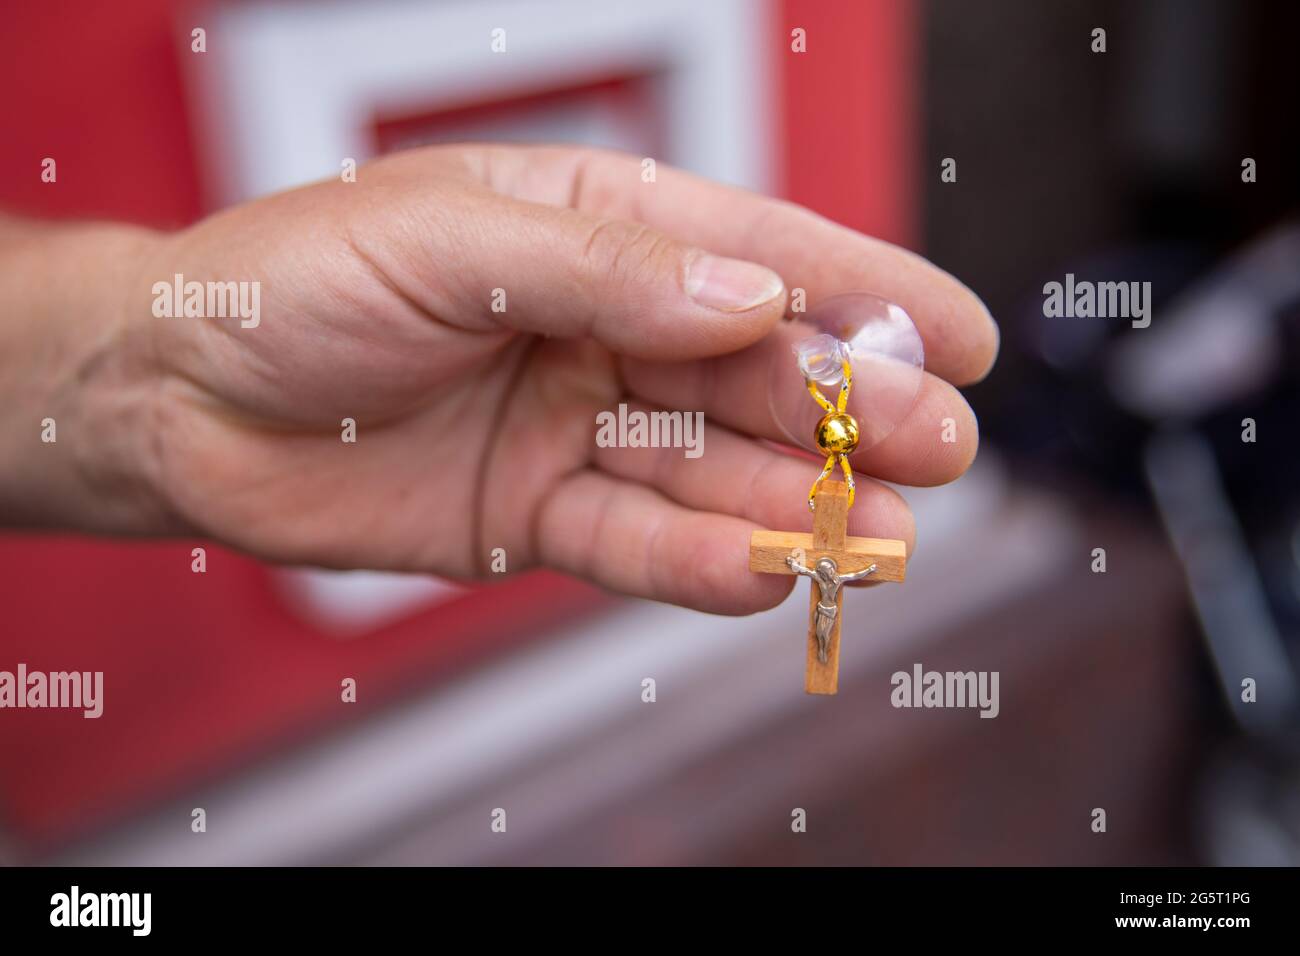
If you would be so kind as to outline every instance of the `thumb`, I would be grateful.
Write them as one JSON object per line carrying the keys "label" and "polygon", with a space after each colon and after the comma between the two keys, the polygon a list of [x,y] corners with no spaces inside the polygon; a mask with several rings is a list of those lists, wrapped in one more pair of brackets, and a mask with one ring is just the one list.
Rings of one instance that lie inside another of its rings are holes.
{"label": "thumb", "polygon": [[710,356],[738,350],[762,338],[782,317],[786,298],[784,282],[774,271],[754,263],[716,256],[669,238],[638,222],[594,218],[572,210],[493,196],[493,208],[468,238],[469,275],[462,274],[455,285],[468,301],[454,303],[495,323],[518,331],[560,337],[590,336],[620,355],[657,360],[680,360]]}

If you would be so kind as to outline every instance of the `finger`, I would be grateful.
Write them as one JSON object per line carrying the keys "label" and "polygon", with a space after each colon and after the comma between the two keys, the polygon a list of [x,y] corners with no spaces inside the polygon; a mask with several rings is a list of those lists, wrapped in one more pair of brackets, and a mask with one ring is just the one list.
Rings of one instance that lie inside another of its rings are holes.
{"label": "finger", "polygon": [[482,147],[480,171],[494,188],[532,200],[572,206],[588,214],[639,221],[672,236],[722,255],[760,263],[778,272],[790,288],[804,288],[809,308],[828,296],[845,291],[870,291],[902,306],[915,322],[924,344],[928,369],[959,386],[984,378],[997,356],[999,336],[996,324],[978,297],[958,280],[913,253],[839,225],[804,208],[703,179],[659,164],[652,183],[642,180],[642,159],[614,152],[556,147]]}
{"label": "finger", "polygon": [[[811,515],[807,506],[807,495],[823,464],[791,455],[706,420],[697,458],[688,458],[680,447],[638,448],[598,447],[593,464],[610,475],[652,487],[683,506],[699,511],[727,514],[743,518],[765,528],[783,530],[811,530]],[[847,515],[849,535],[904,540],[910,557],[915,543],[915,524],[909,507],[897,492],[883,484],[863,476],[857,479],[854,505]],[[659,410],[639,403],[629,403],[629,413]]]}
{"label": "finger", "polygon": [[[674,361],[731,352],[757,341],[779,321],[785,308],[785,288],[779,275],[764,266],[715,255],[670,238],[643,223],[588,216],[577,211],[506,198],[484,189],[467,200],[473,207],[461,214],[478,226],[456,230],[456,261],[426,259],[419,279],[424,286],[439,290],[444,300],[438,313],[451,321],[482,329],[500,328],[562,338],[591,336],[616,353]],[[448,213],[441,204],[428,203],[414,214],[429,221],[420,231],[434,233]]]}
{"label": "finger", "polygon": [[616,591],[714,613],[741,615],[776,607],[790,593],[793,577],[751,573],[748,566],[749,538],[758,525],[730,515],[693,511],[672,502],[654,490],[585,469],[560,483],[541,507],[537,520],[539,555],[548,566],[583,577]]}
{"label": "finger", "polygon": [[[775,334],[759,344],[735,354],[695,363],[673,364],[627,360],[621,364],[624,383],[633,394],[649,402],[671,408],[703,412],[705,416],[742,433],[784,443],[790,441],[773,418],[768,395],[769,367],[774,360],[787,360],[790,352],[782,334]],[[952,385],[926,372],[910,408],[884,440],[849,456],[853,468],[874,477],[907,485],[926,486],[942,484],[959,477],[972,464],[978,448],[978,422],[967,401]],[[871,389],[871,382],[860,382],[857,387]]]}

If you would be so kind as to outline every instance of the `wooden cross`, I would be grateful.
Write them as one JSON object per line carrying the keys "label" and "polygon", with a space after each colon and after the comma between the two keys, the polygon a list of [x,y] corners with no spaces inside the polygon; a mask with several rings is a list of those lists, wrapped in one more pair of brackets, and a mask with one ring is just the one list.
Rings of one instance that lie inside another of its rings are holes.
{"label": "wooden cross", "polygon": [[[793,574],[786,560],[793,554],[810,568],[824,556],[835,562],[839,574],[849,574],[876,564],[877,570],[867,580],[900,582],[904,580],[907,559],[905,541],[846,536],[848,504],[847,487],[843,482],[826,480],[816,494],[813,534],[762,530],[752,533],[750,547],[750,570],[755,572]],[[807,640],[805,689],[807,693],[832,695],[837,692],[839,647],[842,616],[843,587],[836,598],[837,609],[824,663],[819,658],[819,644],[816,634],[817,605],[820,595],[818,584],[812,581],[809,630]]]}

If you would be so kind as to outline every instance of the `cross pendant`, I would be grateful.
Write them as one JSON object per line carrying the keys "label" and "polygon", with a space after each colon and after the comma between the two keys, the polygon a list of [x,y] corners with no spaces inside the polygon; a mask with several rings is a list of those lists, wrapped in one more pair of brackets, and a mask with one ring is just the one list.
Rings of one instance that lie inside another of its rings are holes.
{"label": "cross pendant", "polygon": [[[862,580],[903,582],[907,561],[905,541],[847,536],[848,491],[845,482],[824,481],[816,494],[812,534],[763,530],[752,532],[750,547],[750,571],[769,573],[798,574],[812,578],[809,628],[807,642],[805,689],[807,693],[832,695],[837,692],[843,582]],[[819,622],[824,634],[819,638]]]}

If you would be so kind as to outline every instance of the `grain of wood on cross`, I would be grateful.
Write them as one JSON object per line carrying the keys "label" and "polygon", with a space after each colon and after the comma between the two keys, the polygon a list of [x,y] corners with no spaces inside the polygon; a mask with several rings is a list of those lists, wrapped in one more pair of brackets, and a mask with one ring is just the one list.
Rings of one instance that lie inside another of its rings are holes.
{"label": "grain of wood on cross", "polygon": [[[753,531],[750,546],[750,571],[766,573],[795,574],[787,561],[793,554],[809,569],[824,557],[834,561],[839,576],[860,572],[874,564],[877,569],[866,580],[900,582],[904,581],[907,559],[905,541],[847,536],[848,488],[842,481],[824,481],[816,494],[812,533],[773,531]],[[824,664],[820,659],[816,627],[820,587],[814,580],[811,585],[810,618],[807,640],[805,691],[811,694],[833,694],[837,693],[839,649],[842,618],[843,588],[835,596],[836,608]]]}

